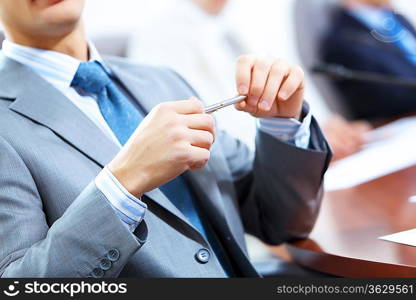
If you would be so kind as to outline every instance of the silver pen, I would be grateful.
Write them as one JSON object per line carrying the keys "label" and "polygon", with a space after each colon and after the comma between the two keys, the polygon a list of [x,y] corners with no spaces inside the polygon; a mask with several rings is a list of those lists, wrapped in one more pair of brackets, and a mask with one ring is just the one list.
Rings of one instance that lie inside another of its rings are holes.
{"label": "silver pen", "polygon": [[243,101],[247,99],[247,96],[238,96],[233,98],[225,100],[219,103],[211,105],[205,108],[205,113],[210,114],[215,112],[221,109],[238,103]]}

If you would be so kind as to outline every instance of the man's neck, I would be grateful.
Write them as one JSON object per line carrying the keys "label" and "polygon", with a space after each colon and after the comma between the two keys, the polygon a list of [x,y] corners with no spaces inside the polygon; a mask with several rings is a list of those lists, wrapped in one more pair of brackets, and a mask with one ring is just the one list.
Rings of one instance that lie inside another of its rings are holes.
{"label": "man's neck", "polygon": [[348,9],[353,9],[361,7],[370,7],[376,9],[391,8],[391,5],[387,3],[378,5],[375,4],[370,1],[352,0],[344,0],[342,5]]}
{"label": "man's neck", "polygon": [[88,49],[88,44],[85,37],[84,31],[82,25],[80,27],[68,34],[64,36],[55,37],[53,36],[42,37],[38,36],[34,37],[21,34],[17,32],[9,31],[6,32],[6,37],[11,41],[17,44],[24,46],[41,49],[59,52],[73,57],[82,61],[87,61],[89,56]]}

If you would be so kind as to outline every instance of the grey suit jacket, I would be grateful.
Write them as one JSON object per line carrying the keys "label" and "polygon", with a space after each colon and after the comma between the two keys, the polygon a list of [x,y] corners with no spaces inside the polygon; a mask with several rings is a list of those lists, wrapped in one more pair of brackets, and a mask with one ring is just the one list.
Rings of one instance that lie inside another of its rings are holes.
{"label": "grey suit jacket", "polygon": [[[221,277],[225,275],[214,253],[206,264],[201,264],[194,256],[202,248],[210,249],[209,245],[173,204],[158,189],[147,193],[143,199],[149,207],[144,220],[135,232],[131,233],[118,217],[103,194],[98,190],[93,181],[96,176],[118,151],[118,147],[103,133],[75,106],[57,90],[33,72],[16,62],[2,56],[0,66],[0,276],[5,277],[86,277],[92,275],[110,277]],[[212,150],[212,157],[204,169],[185,175],[195,191],[201,207],[221,242],[237,276],[257,276],[248,259],[243,232],[248,232],[271,244],[278,244],[307,236],[313,225],[319,209],[322,180],[330,158],[328,147],[315,121],[313,120],[311,150],[302,150],[281,142],[263,133],[257,135],[257,150],[255,154],[240,142],[221,132]],[[122,59],[108,58],[107,63],[122,86],[146,112],[161,101],[186,99],[196,94],[183,79],[168,69],[132,64]],[[108,270],[108,257],[112,264]]]}

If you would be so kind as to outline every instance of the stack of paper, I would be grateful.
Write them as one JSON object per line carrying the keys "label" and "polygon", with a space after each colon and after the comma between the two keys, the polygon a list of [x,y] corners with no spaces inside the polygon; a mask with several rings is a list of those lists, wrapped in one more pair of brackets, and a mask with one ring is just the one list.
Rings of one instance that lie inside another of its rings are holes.
{"label": "stack of paper", "polygon": [[391,242],[407,245],[411,246],[416,247],[416,228],[412,230],[406,231],[394,234],[381,237],[379,239]]}
{"label": "stack of paper", "polygon": [[368,143],[361,152],[333,164],[328,171],[325,178],[325,187],[327,191],[344,189],[352,187],[398,171],[412,166],[416,164],[416,118],[406,118],[375,130],[369,133],[367,137]]}

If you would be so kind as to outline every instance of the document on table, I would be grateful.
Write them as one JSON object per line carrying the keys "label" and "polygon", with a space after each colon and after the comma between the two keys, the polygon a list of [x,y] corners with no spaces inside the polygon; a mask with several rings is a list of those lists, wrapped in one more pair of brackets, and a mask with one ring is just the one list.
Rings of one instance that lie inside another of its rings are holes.
{"label": "document on table", "polygon": [[411,246],[416,247],[416,229],[412,229],[414,230],[410,230],[390,235],[385,236],[378,238],[381,240],[397,243]]}
{"label": "document on table", "polygon": [[393,123],[370,132],[367,136],[367,143],[361,152],[332,164],[325,177],[325,189],[329,191],[345,189],[353,187],[384,176],[412,166],[416,164],[416,117],[399,120]]}

